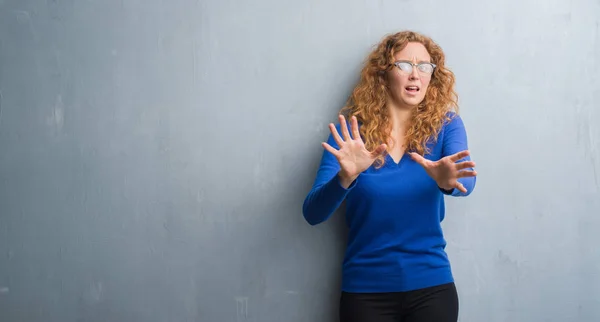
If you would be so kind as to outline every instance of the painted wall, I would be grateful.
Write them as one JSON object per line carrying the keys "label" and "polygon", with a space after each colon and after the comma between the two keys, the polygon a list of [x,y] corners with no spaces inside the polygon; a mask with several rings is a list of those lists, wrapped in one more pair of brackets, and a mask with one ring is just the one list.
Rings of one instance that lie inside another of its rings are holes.
{"label": "painted wall", "polygon": [[600,105],[600,1],[403,1],[313,0],[296,2],[274,1],[140,0],[116,1],[0,0],[0,320],[8,322],[53,321],[194,321],[315,322],[336,321],[340,266],[345,232],[340,214],[327,223],[312,228],[302,220],[301,205],[314,177],[328,129],[353,86],[366,53],[387,33],[410,28],[431,35],[446,51],[449,65],[456,73],[462,114],[479,174],[476,191],[466,199],[448,199],[448,212],[444,225],[461,300],[461,322],[599,321],[600,315]]}

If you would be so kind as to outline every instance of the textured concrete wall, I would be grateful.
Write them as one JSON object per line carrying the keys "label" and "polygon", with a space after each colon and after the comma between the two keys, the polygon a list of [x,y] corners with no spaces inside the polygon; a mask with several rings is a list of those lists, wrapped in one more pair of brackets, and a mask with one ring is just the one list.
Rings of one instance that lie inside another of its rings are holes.
{"label": "textured concrete wall", "polygon": [[311,227],[302,220],[301,203],[313,180],[328,128],[351,89],[367,51],[385,34],[406,28],[428,33],[442,45],[457,76],[461,107],[479,177],[476,191],[466,199],[449,199],[444,226],[461,299],[461,322],[599,321],[600,317],[600,140],[600,1],[440,1],[280,1],[0,0],[0,320],[8,322],[129,321],[255,321],[335,321],[344,233],[340,215],[323,225]]}

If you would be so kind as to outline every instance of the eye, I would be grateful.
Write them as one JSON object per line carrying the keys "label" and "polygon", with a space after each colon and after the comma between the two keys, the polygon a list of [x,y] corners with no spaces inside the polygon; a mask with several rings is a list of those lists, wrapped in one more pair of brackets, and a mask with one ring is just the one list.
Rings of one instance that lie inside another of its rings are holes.
{"label": "eye", "polygon": [[427,63],[422,63],[418,65],[418,69],[422,72],[427,73],[432,73],[433,71],[433,66],[431,64]]}
{"label": "eye", "polygon": [[399,68],[403,71],[407,72],[411,72],[412,70],[412,64],[405,62],[399,62],[398,65]]}

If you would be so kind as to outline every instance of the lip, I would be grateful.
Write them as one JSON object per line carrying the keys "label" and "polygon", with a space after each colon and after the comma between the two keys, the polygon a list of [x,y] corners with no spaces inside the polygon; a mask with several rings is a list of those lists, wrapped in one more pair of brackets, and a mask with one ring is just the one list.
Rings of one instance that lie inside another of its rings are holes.
{"label": "lip", "polygon": [[[420,91],[420,87],[416,85],[409,85],[404,88],[404,91],[409,95],[417,95]],[[415,91],[410,91],[409,92],[408,87],[415,87],[418,89]]]}

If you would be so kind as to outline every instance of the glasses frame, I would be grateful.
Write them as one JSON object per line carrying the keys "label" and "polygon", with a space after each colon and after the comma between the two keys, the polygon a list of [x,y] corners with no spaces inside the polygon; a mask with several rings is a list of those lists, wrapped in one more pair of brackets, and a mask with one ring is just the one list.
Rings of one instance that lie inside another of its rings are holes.
{"label": "glasses frame", "polygon": [[[408,61],[402,61],[397,61],[392,64],[393,66],[397,67],[400,71],[405,73],[410,74],[413,72],[414,67],[417,67],[417,71],[421,74],[428,75],[432,75],[434,72],[437,66],[436,64],[428,62],[421,62],[416,64],[412,62]],[[419,66],[421,66],[422,65],[428,65],[432,66],[432,70],[431,73],[425,72],[421,70],[420,70]],[[408,72],[402,69],[400,66],[401,63],[407,64],[411,66],[411,70]]]}

